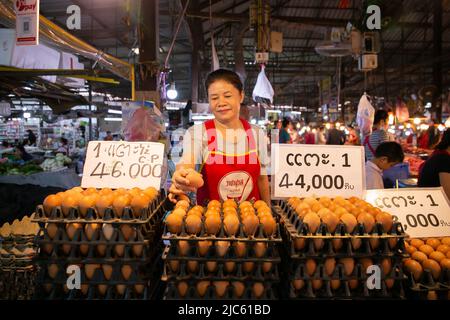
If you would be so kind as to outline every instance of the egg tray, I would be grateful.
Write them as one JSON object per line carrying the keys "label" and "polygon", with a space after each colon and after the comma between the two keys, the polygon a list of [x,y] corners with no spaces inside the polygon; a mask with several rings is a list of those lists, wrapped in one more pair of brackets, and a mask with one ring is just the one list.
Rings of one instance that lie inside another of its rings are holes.
{"label": "egg tray", "polygon": [[261,261],[280,262],[281,260],[278,249],[278,247],[270,244],[268,245],[264,255],[257,257],[255,254],[254,249],[247,246],[244,255],[240,257],[237,255],[236,248],[231,244],[225,254],[221,256],[217,253],[217,249],[214,242],[205,255],[200,255],[198,248],[198,246],[191,246],[188,251],[184,253],[180,252],[179,246],[178,246],[176,241],[171,241],[171,245],[164,250],[167,252],[165,260],[182,260],[213,261],[220,262],[233,261],[237,262],[246,261],[252,261],[256,262]]}
{"label": "egg tray", "polygon": [[35,235],[19,235],[11,234],[10,236],[6,237],[0,237],[0,247],[3,246],[10,245],[14,246],[19,245],[28,245],[33,244],[33,242]]}
{"label": "egg tray", "polygon": [[244,270],[243,263],[236,263],[234,271],[230,272],[226,272],[224,264],[218,264],[216,272],[210,272],[208,271],[205,263],[199,263],[197,272],[190,272],[188,266],[187,261],[181,261],[177,271],[172,270],[172,269],[168,263],[165,264],[164,271],[162,277],[162,281],[171,281],[175,280],[179,281],[192,279],[195,280],[216,280],[214,281],[227,280],[243,281],[247,280],[280,282],[280,278],[277,265],[272,265],[272,266],[268,273],[263,271],[263,262],[255,263],[252,272],[245,272]]}
{"label": "egg tray", "polygon": [[325,223],[321,223],[317,230],[313,235],[309,230],[307,223],[303,223],[293,209],[285,202],[281,201],[278,206],[273,206],[273,210],[280,216],[280,223],[284,224],[286,229],[291,233],[293,238],[353,238],[377,238],[381,239],[398,238],[405,238],[409,236],[404,231],[401,223],[397,222],[393,223],[391,230],[386,231],[381,223],[376,223],[370,233],[366,232],[364,225],[362,223],[358,223],[352,233],[347,233],[346,227],[343,223],[339,223],[336,228],[334,234],[330,233]]}
{"label": "egg tray", "polygon": [[440,292],[442,291],[446,292],[450,291],[450,269],[442,269],[438,279],[434,279],[431,272],[427,269],[428,270],[424,270],[419,280],[416,281],[412,275],[408,273],[408,286],[409,290],[418,294],[425,293],[432,291]]}
{"label": "egg tray", "polygon": [[159,194],[157,198],[153,200],[147,208],[142,208],[138,218],[133,215],[134,212],[131,207],[125,207],[121,216],[117,215],[112,207],[106,208],[103,217],[100,216],[95,208],[88,208],[86,215],[83,219],[77,207],[71,207],[67,216],[64,215],[60,206],[53,208],[50,217],[46,215],[42,204],[36,207],[35,216],[32,220],[33,222],[44,223],[55,223],[60,224],[75,223],[79,223],[83,224],[88,223],[112,223],[138,225],[147,224],[151,221],[153,216],[159,212],[164,212],[164,207],[167,206],[165,197],[163,194]]}
{"label": "egg tray", "polygon": [[5,268],[0,270],[0,300],[29,300],[33,297],[35,289],[35,279],[37,271],[36,266],[29,266],[25,268],[15,268],[9,269]]}
{"label": "egg tray", "polygon": [[33,260],[34,256],[20,257],[13,256],[9,258],[0,258],[0,273],[4,270],[19,270],[26,269],[31,266],[33,265]]}
{"label": "egg tray", "polygon": [[406,297],[403,281],[398,279],[393,282],[392,287],[388,288],[385,282],[381,280],[381,288],[377,289],[369,290],[365,284],[359,283],[356,288],[352,289],[349,280],[342,280],[340,286],[336,289],[332,288],[330,280],[324,280],[321,288],[314,289],[313,284],[313,280],[306,280],[303,287],[298,291],[290,281],[283,291],[283,299],[298,300],[309,300],[313,299],[328,300],[336,300],[347,299],[356,300],[379,299],[383,300],[388,299],[405,299]]}
{"label": "egg tray", "polygon": [[225,292],[223,296],[218,296],[215,288],[213,284],[209,285],[204,295],[200,296],[197,291],[196,286],[198,281],[194,280],[189,281],[184,281],[188,283],[188,288],[185,295],[181,296],[177,288],[178,282],[174,281],[168,282],[166,291],[164,295],[164,300],[236,300],[240,299],[247,300],[277,300],[278,296],[278,291],[275,284],[269,282],[263,283],[264,287],[263,293],[260,297],[256,297],[252,288],[254,281],[244,281],[245,287],[242,296],[237,296],[231,283],[227,285]]}

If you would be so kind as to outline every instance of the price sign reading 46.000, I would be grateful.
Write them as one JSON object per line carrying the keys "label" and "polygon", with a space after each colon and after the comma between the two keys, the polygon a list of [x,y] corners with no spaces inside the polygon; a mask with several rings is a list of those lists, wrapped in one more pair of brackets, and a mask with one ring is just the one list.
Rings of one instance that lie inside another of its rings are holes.
{"label": "price sign reading 46.000", "polygon": [[330,146],[308,145],[276,144],[272,144],[272,182],[273,198],[278,198],[296,196],[346,196],[350,195],[362,197],[365,189],[364,166],[364,151],[363,147],[353,146]]}
{"label": "price sign reading 46.000", "polygon": [[82,187],[92,187],[101,188],[105,187],[114,188],[131,188],[135,187],[146,188],[151,186],[159,189],[162,173],[164,145],[160,143],[148,142],[103,141],[92,141],[88,144],[86,161],[84,166],[82,182]]}
{"label": "price sign reading 46.000", "polygon": [[365,197],[368,202],[384,211],[393,214],[395,220],[400,221],[405,232],[412,237],[416,238],[437,237],[441,237],[450,236],[450,204],[442,188],[412,188],[410,189],[396,189],[368,190]]}

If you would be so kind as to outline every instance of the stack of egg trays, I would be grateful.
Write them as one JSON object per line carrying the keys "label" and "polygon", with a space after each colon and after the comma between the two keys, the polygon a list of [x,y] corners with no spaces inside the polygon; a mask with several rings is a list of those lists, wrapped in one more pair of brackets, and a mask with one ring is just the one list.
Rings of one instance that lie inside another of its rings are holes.
{"label": "stack of egg trays", "polygon": [[9,237],[5,238],[0,237],[0,249],[3,249],[0,255],[0,299],[4,299],[17,300],[21,299],[28,300],[32,298],[34,293],[34,286],[37,270],[33,262],[35,254],[27,255],[16,255],[10,252],[15,248],[20,251],[23,251],[28,248],[36,249],[34,242],[34,236],[14,235],[10,235]]}
{"label": "stack of egg trays", "polygon": [[436,292],[437,298],[439,300],[450,300],[450,269],[442,269],[438,279],[434,279],[431,272],[428,270],[424,270],[420,278],[416,281],[411,273],[408,275],[407,288],[407,297],[410,299],[415,299],[424,300],[428,298],[428,293],[432,291]]}
{"label": "stack of egg trays", "polygon": [[[406,277],[402,270],[401,264],[403,259],[409,256],[406,252],[404,239],[407,237],[400,223],[394,223],[389,233],[384,232],[383,227],[380,223],[376,224],[370,235],[366,233],[362,224],[357,225],[352,234],[346,233],[344,224],[338,224],[334,234],[329,233],[325,224],[320,225],[315,235],[309,233],[308,225],[303,223],[292,208],[284,201],[280,201],[273,208],[280,218],[284,243],[283,258],[287,278],[285,282],[289,288],[289,298],[315,298],[319,297],[330,298],[366,298],[371,297],[378,298],[404,298],[404,281]],[[386,277],[382,274],[382,290],[368,290],[366,286],[359,285],[357,290],[351,290],[348,282],[352,280],[365,281],[367,274],[358,273],[357,267],[349,278],[342,278],[342,273],[335,274],[335,278],[326,276],[323,271],[315,274],[316,278],[309,277],[304,273],[292,272],[311,258],[316,260],[318,267],[322,264],[324,258],[371,258],[374,262],[382,258],[390,258],[392,262],[392,272]],[[308,280],[303,290],[295,290],[292,285],[292,280]],[[345,280],[342,286],[334,293],[330,285],[330,280]],[[312,280],[321,280],[326,280],[320,290],[312,290]],[[298,251],[294,244],[297,239],[304,239],[304,247]],[[342,247],[338,250],[334,250],[333,241],[342,240]],[[385,286],[385,279],[394,279],[394,284],[390,289]],[[356,251],[353,247],[352,242],[358,238],[362,243]],[[319,251],[315,249],[314,242],[319,240],[324,242]],[[371,247],[374,240],[378,243],[376,248]]]}
{"label": "stack of egg trays", "polygon": [[[186,230],[184,222],[182,225],[182,231],[178,234],[170,234],[165,226],[162,239],[170,242],[169,254],[165,255],[165,271],[163,276],[163,280],[168,280],[167,291],[166,289],[165,299],[183,299],[178,293],[176,289],[177,285],[180,281],[185,281],[190,284],[188,294],[196,291],[195,284],[199,281],[206,280],[229,281],[243,281],[246,285],[246,293],[251,292],[252,283],[265,281],[264,285],[269,292],[265,293],[260,299],[269,299],[274,298],[277,294],[277,285],[280,281],[278,269],[278,265],[281,261],[278,251],[278,246],[282,241],[279,223],[277,223],[274,234],[268,238],[264,233],[262,224],[259,224],[254,236],[247,236],[244,231],[242,222],[239,217],[240,224],[237,232],[235,236],[228,236],[225,231],[223,222],[219,231],[216,235],[211,235],[206,232],[204,221],[202,219],[202,224],[201,231],[195,235],[189,234]],[[266,252],[264,256],[259,258],[255,257],[252,247],[256,242],[265,242],[268,244]],[[225,256],[221,257],[216,254],[214,244],[218,241],[225,241],[231,243]],[[217,297],[214,293],[214,288],[209,288],[204,297],[199,297],[198,294],[194,295],[187,294],[184,298],[191,299],[226,299],[226,297]],[[238,241],[248,243],[246,252],[244,258],[238,258],[234,250],[233,243]],[[197,251],[199,241],[212,241],[213,245],[208,252],[206,256],[201,257]],[[190,246],[190,252],[186,255],[181,255],[177,250],[179,241],[187,241],[195,244]],[[199,261],[199,271],[195,274],[188,273],[186,266],[187,262],[194,260]],[[207,261],[216,261],[218,264],[217,272],[214,274],[209,273],[204,266]],[[224,269],[224,262],[236,262],[236,266],[235,271],[231,274],[227,274]],[[252,273],[248,274],[243,271],[242,266],[246,262],[254,262],[255,266]],[[170,269],[169,261],[180,260],[180,269],[176,272]],[[271,261],[272,265],[270,272],[266,273],[262,273],[262,263]],[[231,287],[227,289],[228,299],[238,299]],[[248,294],[243,297],[250,299],[257,299],[253,294]]]}
{"label": "stack of egg trays", "polygon": [[[89,209],[84,219],[79,218],[79,211],[75,208],[71,208],[67,217],[63,217],[61,207],[54,208],[50,217],[46,217],[42,206],[37,207],[34,221],[38,223],[41,229],[41,236],[35,239],[41,250],[35,261],[41,268],[37,281],[39,289],[36,296],[40,298],[45,297],[52,299],[74,299],[82,297],[89,299],[103,298],[95,288],[99,285],[108,285],[108,289],[104,299],[151,299],[149,292],[154,292],[153,284],[159,282],[162,269],[156,262],[163,264],[159,258],[163,249],[159,244],[159,236],[162,231],[161,221],[164,213],[162,196],[158,196],[148,208],[142,209],[140,218],[134,218],[131,207],[124,208],[122,217],[116,217],[113,208],[106,209],[103,218],[99,218],[94,208]],[[131,277],[127,280],[121,278],[105,279],[101,270],[96,270],[101,273],[93,277],[90,281],[82,277],[81,283],[89,285],[89,289],[86,295],[82,295],[78,290],[64,291],[66,267],[72,264],[110,264],[115,266],[115,276],[122,265],[132,265],[134,270]],[[101,227],[95,230],[90,241],[87,239],[84,229],[85,224],[108,224],[114,228],[111,237],[107,239]],[[49,277],[47,269],[50,264],[57,264],[59,272],[59,281]],[[123,225],[131,226],[137,234],[126,241],[121,229]],[[78,223],[82,225],[75,233],[71,240],[66,233],[66,226],[73,223]],[[57,232],[53,239],[49,237],[46,227],[46,223],[53,223],[57,225]],[[124,295],[112,289],[116,284],[122,284],[127,286]],[[134,285],[145,285],[142,295],[132,291]],[[100,245],[104,247],[105,254],[100,257],[96,249]],[[84,257],[80,251],[81,246],[87,247],[87,253]],[[46,251],[47,246],[50,246],[50,252]],[[116,254],[119,247],[121,254]],[[139,268],[146,272],[138,272]],[[135,255],[135,247],[137,252],[142,252]]]}

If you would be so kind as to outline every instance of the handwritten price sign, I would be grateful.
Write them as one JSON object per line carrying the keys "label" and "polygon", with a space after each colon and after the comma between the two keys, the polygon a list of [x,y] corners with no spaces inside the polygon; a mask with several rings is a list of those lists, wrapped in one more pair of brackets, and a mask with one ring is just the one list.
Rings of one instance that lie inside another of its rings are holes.
{"label": "handwritten price sign", "polygon": [[366,201],[386,212],[393,214],[395,219],[401,222],[406,233],[414,238],[439,237],[450,236],[450,204],[442,188],[412,188],[410,189],[398,189],[368,190],[366,193]]}
{"label": "handwritten price sign", "polygon": [[272,182],[273,198],[279,198],[295,196],[346,196],[350,195],[363,197],[365,187],[364,164],[364,151],[363,147],[353,146],[330,146],[308,145],[276,144],[272,144],[272,164],[273,168],[272,177]]}
{"label": "handwritten price sign", "polygon": [[92,141],[88,144],[86,161],[84,167],[82,182],[82,187],[92,187],[101,188],[105,187],[114,188],[131,188],[135,187],[146,188],[151,186],[159,189],[160,185],[163,167],[163,163],[164,145],[160,143],[148,142],[101,141]]}

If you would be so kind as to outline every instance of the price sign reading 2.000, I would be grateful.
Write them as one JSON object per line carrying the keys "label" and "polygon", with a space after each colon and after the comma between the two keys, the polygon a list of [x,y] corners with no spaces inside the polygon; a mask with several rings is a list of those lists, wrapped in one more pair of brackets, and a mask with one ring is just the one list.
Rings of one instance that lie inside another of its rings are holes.
{"label": "price sign reading 2.000", "polygon": [[403,228],[406,233],[415,238],[438,237],[443,237],[450,236],[450,205],[442,188],[412,188],[410,189],[396,189],[368,190],[365,197],[368,202],[384,211],[393,214],[395,220],[401,222]]}
{"label": "price sign reading 2.000", "polygon": [[273,198],[278,198],[296,196],[363,196],[365,188],[364,165],[364,151],[363,147],[355,146],[329,146],[307,145],[277,144],[272,144],[272,182]]}
{"label": "price sign reading 2.000", "polygon": [[148,142],[103,141],[91,141],[88,145],[86,161],[84,167],[82,183],[82,187],[93,187],[100,188],[104,187],[117,188],[121,187],[126,188],[131,188],[135,187],[146,188],[152,186],[159,190],[163,167],[163,159],[164,145],[160,143]]}

